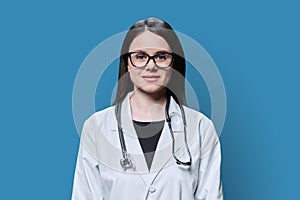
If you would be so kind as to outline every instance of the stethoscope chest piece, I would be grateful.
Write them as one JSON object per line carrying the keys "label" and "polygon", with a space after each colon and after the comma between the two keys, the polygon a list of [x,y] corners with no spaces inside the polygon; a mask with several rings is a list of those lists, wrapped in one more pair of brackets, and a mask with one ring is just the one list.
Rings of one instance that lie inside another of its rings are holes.
{"label": "stethoscope chest piece", "polygon": [[120,159],[120,164],[122,168],[126,171],[128,169],[133,168],[131,169],[135,170],[135,165],[127,152],[126,152],[124,156],[122,156],[124,157]]}

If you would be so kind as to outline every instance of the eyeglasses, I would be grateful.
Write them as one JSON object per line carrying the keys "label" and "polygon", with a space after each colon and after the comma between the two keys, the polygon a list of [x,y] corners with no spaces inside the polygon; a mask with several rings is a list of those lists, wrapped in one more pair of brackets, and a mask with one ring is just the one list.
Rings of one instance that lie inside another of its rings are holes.
{"label": "eyeglasses", "polygon": [[129,56],[131,64],[135,67],[140,68],[145,67],[149,62],[152,59],[155,65],[160,68],[166,68],[171,66],[173,62],[173,53],[167,52],[161,52],[154,54],[156,55],[151,56],[146,53],[142,52],[129,52],[125,55]]}

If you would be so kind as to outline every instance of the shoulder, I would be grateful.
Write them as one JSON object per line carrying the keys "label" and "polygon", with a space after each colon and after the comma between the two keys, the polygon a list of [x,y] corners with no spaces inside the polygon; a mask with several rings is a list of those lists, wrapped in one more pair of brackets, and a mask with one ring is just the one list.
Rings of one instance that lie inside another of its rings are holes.
{"label": "shoulder", "polygon": [[114,120],[114,107],[116,106],[111,106],[109,107],[104,109],[100,111],[98,111],[94,113],[85,120],[80,137],[81,145],[84,145],[91,155],[95,155],[96,150],[95,146],[96,142],[97,134],[103,127],[103,126],[107,126],[108,123],[112,123]]}
{"label": "shoulder", "polygon": [[214,140],[218,139],[218,135],[216,131],[213,123],[212,120],[207,117],[207,116],[200,112],[191,108],[184,106],[183,106],[185,113],[186,117],[187,127],[192,127],[192,129],[196,130],[200,133],[200,137],[203,139]]}
{"label": "shoulder", "polygon": [[194,123],[197,122],[200,124],[204,125],[205,123],[205,125],[212,124],[212,121],[204,114],[203,113],[193,109],[186,106],[183,106],[187,121],[193,121]]}
{"label": "shoulder", "polygon": [[111,106],[99,111],[98,111],[94,113],[86,119],[84,123],[84,127],[90,125],[94,124],[95,126],[96,124],[98,125],[102,124],[105,120],[112,120],[113,117],[114,119],[115,106]]}
{"label": "shoulder", "polygon": [[96,112],[94,113],[86,119],[83,125],[81,136],[81,139],[85,139],[94,140],[96,132],[97,134],[101,128],[111,125],[115,120],[114,110],[115,106],[111,106],[109,107],[104,109]]}

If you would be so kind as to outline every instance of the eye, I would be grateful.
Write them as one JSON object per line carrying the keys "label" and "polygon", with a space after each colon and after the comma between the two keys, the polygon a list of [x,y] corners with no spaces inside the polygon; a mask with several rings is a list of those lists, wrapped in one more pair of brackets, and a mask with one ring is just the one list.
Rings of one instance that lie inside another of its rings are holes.
{"label": "eye", "polygon": [[147,55],[140,53],[136,54],[135,55],[135,59],[138,60],[147,60]]}
{"label": "eye", "polygon": [[155,60],[160,61],[165,61],[167,58],[166,54],[161,53],[156,55],[155,56]]}

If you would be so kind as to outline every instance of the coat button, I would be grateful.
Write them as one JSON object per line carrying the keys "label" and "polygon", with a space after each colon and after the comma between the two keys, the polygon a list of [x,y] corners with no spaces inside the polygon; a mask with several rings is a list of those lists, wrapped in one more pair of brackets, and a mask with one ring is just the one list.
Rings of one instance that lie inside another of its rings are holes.
{"label": "coat button", "polygon": [[156,191],[156,188],[153,186],[150,186],[149,190],[152,194],[153,193]]}

